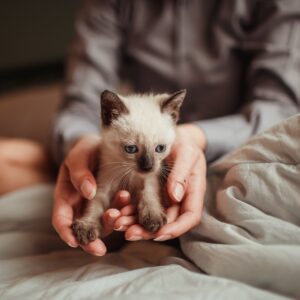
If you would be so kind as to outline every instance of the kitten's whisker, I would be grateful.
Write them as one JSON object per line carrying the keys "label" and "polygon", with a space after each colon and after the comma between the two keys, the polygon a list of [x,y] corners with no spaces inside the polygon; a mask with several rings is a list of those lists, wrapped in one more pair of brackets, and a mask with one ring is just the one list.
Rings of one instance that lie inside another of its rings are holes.
{"label": "kitten's whisker", "polygon": [[167,182],[166,181],[163,177],[164,176],[159,176],[159,180],[161,185],[163,185]]}
{"label": "kitten's whisker", "polygon": [[161,168],[161,171],[167,174],[170,174],[173,169]]}
{"label": "kitten's whisker", "polygon": [[173,160],[172,160],[168,158],[163,160],[165,161],[163,162],[170,163],[174,163],[177,161]]}
{"label": "kitten's whisker", "polygon": [[175,164],[176,163],[172,164],[163,164],[164,166],[169,167],[173,167]]}
{"label": "kitten's whisker", "polygon": [[124,175],[121,181],[120,186],[120,190],[125,189],[129,188],[128,187],[129,180],[129,176],[132,170],[130,167]]}
{"label": "kitten's whisker", "polygon": [[175,161],[164,161],[163,163],[164,165],[168,165],[173,166],[175,163]]}
{"label": "kitten's whisker", "polygon": [[161,178],[164,178],[162,179],[167,180],[168,176],[164,175],[166,174],[161,174]]}
{"label": "kitten's whisker", "polygon": [[161,175],[160,173],[161,176],[160,177],[166,182],[168,178],[169,174],[170,173],[167,173],[162,170]]}
{"label": "kitten's whisker", "polygon": [[[119,171],[120,169],[124,169],[124,166],[117,166],[110,168],[111,169],[107,172],[106,173],[106,174],[109,186],[110,185],[112,185],[116,178],[116,175],[120,173],[123,170]],[[101,174],[101,170],[100,168],[100,172]]]}
{"label": "kitten's whisker", "polygon": [[116,161],[114,162],[109,162],[103,163],[102,162],[101,167],[109,165],[127,165],[125,166],[130,165],[132,164],[128,162]]}
{"label": "kitten's whisker", "polygon": [[129,181],[129,176],[127,176],[131,173],[132,169],[132,167],[131,169],[130,167],[126,169],[123,175],[120,180],[120,189],[126,189]]}
{"label": "kitten's whisker", "polygon": [[119,164],[114,164],[112,165],[108,164],[100,166],[100,168],[99,172],[101,173],[101,167],[102,169],[106,169],[110,168],[108,169],[115,171],[121,168],[131,167],[133,165],[128,163],[128,164],[117,163]]}
{"label": "kitten's whisker", "polygon": [[172,171],[173,169],[174,168],[169,168],[163,167],[162,169],[166,171]]}
{"label": "kitten's whisker", "polygon": [[116,181],[119,180],[120,182],[121,183],[125,176],[126,178],[127,174],[129,174],[132,169],[132,164],[129,164],[129,166],[125,167],[123,172],[116,175],[121,175],[120,176],[113,176],[115,175],[117,174],[112,174],[113,177],[110,184],[112,184]]}

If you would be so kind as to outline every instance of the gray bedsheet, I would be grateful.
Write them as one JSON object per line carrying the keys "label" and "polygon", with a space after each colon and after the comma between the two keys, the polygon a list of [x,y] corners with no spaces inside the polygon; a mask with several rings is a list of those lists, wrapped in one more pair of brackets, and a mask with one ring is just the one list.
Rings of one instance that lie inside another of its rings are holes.
{"label": "gray bedsheet", "polygon": [[254,138],[238,150],[219,161],[209,169],[206,207],[201,225],[180,239],[183,252],[160,243],[148,242],[131,242],[118,252],[109,254],[104,257],[93,257],[77,249],[70,249],[62,243],[51,227],[50,220],[53,185],[41,185],[11,193],[0,198],[0,299],[168,299],[273,299],[300,298],[300,171],[299,167],[300,155],[300,116],[296,116],[273,128],[267,132]]}

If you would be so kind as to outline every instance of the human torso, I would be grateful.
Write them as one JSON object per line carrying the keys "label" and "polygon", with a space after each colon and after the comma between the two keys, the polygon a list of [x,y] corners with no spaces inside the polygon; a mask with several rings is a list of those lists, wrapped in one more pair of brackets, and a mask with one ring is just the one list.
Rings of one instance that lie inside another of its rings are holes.
{"label": "human torso", "polygon": [[167,1],[145,1],[131,1],[126,21],[125,58],[126,63],[123,69],[124,77],[132,83],[136,91],[144,92],[149,91],[160,92],[173,91],[184,87],[189,91],[181,113],[181,122],[184,122],[227,115],[236,111],[242,103],[243,99],[242,85],[244,78],[245,58],[240,54],[238,40],[235,32],[236,28],[230,28],[233,16],[232,5],[229,1],[200,1],[196,0],[178,1],[171,0]]}

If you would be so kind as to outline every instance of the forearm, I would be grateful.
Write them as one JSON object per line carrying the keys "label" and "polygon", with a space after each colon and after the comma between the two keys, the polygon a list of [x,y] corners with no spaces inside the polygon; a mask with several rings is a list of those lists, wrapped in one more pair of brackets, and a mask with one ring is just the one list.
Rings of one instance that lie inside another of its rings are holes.
{"label": "forearm", "polygon": [[229,116],[196,122],[196,125],[201,128],[206,137],[207,145],[205,153],[207,161],[211,162],[233,150],[242,144],[249,138],[254,135],[263,131],[281,121],[299,112],[299,107],[291,103],[279,102],[272,102],[264,100],[257,100],[242,109],[240,113],[234,114]]}
{"label": "forearm", "polygon": [[56,163],[59,165],[62,161],[70,148],[75,141],[82,136],[94,134],[95,135],[99,135],[99,127],[98,123],[97,116],[91,116],[90,113],[78,110],[78,114],[74,111],[61,110],[54,121],[53,127],[52,148],[52,152]]}
{"label": "forearm", "polygon": [[104,1],[92,0],[86,2],[76,23],[76,36],[72,46],[67,68],[67,72],[63,103],[54,121],[53,131],[52,150],[54,156],[57,164],[61,163],[69,147],[78,137],[89,134],[99,134],[100,100],[100,95],[103,90],[108,89],[115,89],[118,84],[118,75],[119,55],[121,40],[121,30],[118,17],[117,8],[112,1]]}
{"label": "forearm", "polygon": [[235,17],[241,21],[240,29],[244,30],[243,24],[248,24],[251,29],[243,32],[240,44],[240,50],[247,65],[241,100],[247,103],[232,115],[214,119],[201,121],[196,124],[203,130],[207,138],[206,158],[210,162],[239,146],[251,136],[258,133],[299,112],[300,102],[300,91],[299,87],[300,77],[300,46],[299,42],[300,22],[300,6],[297,0],[285,1],[257,1],[250,20],[241,15]]}

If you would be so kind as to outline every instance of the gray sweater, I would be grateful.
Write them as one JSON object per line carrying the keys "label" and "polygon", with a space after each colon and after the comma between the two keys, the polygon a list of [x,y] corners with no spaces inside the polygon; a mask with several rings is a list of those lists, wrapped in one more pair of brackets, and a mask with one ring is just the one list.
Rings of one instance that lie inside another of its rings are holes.
{"label": "gray sweater", "polygon": [[86,134],[99,133],[100,95],[104,89],[118,90],[121,81],[125,80],[130,83],[136,92],[173,92],[179,89],[186,88],[188,92],[181,114],[181,122],[194,122],[203,129],[208,141],[206,156],[209,163],[238,146],[251,136],[298,112],[300,103],[300,0],[261,0],[160,0],[89,0],[78,17],[76,25],[76,35],[71,52],[67,72],[64,100],[56,117],[53,130],[53,150],[57,163],[61,162],[70,143],[80,136]]}

